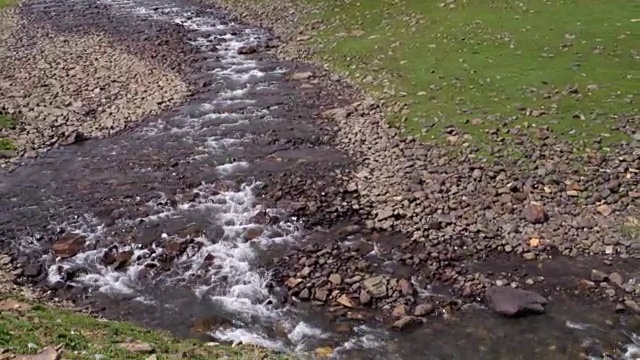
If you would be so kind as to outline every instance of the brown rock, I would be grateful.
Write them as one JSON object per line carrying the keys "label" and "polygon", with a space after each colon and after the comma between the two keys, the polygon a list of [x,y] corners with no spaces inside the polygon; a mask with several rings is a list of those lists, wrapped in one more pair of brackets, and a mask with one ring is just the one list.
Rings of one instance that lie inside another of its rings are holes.
{"label": "brown rock", "polygon": [[112,265],[113,265],[115,270],[120,270],[125,268],[129,263],[133,255],[133,251],[124,251],[115,255],[114,261]]}
{"label": "brown rock", "polygon": [[179,240],[177,239],[169,242],[165,245],[164,249],[167,254],[174,256],[178,256],[182,254],[186,250],[188,246],[188,242],[183,240]]}
{"label": "brown rock", "polygon": [[596,285],[593,281],[585,280],[587,279],[583,279],[578,282],[578,289],[585,291],[592,289],[593,289],[597,286]]}
{"label": "brown rock", "polygon": [[238,47],[237,54],[242,55],[247,55],[257,53],[258,49],[254,46],[243,46],[239,48]]}
{"label": "brown rock", "polygon": [[406,330],[417,325],[422,323],[422,320],[419,318],[411,316],[406,316],[402,318],[393,323],[392,328],[392,329],[397,330]]}
{"label": "brown rock", "polygon": [[328,290],[324,289],[317,289],[315,292],[314,298],[319,301],[324,302],[327,300],[328,296]]}
{"label": "brown rock", "polygon": [[52,249],[55,254],[60,257],[65,258],[74,256],[81,251],[86,242],[86,236],[79,234],[70,232],[66,232],[53,244]]}
{"label": "brown rock", "polygon": [[540,224],[545,222],[548,218],[546,211],[542,205],[534,202],[532,202],[525,207],[523,211],[523,215],[525,219],[529,222],[533,224]]}
{"label": "brown rock", "polygon": [[403,296],[409,296],[413,294],[414,290],[414,289],[412,285],[408,280],[404,279],[400,279],[398,283],[398,286]]}
{"label": "brown rock", "polygon": [[337,302],[343,306],[350,308],[354,308],[355,307],[353,303],[349,297],[345,294],[342,294],[337,300]]}
{"label": "brown rock", "polygon": [[408,310],[406,305],[397,305],[393,310],[391,314],[392,317],[396,319],[399,319],[407,315],[407,310]]}
{"label": "brown rock", "polygon": [[290,288],[294,288],[303,281],[302,279],[294,278],[289,278],[289,279],[285,281],[285,285]]}
{"label": "brown rock", "polygon": [[618,286],[622,286],[622,285],[624,282],[622,275],[616,272],[614,272],[608,275],[608,281]]}
{"label": "brown rock", "polygon": [[414,315],[420,317],[429,315],[434,312],[434,307],[432,304],[426,303],[425,304],[421,304],[417,305],[414,311]]}
{"label": "brown rock", "polygon": [[596,209],[600,214],[606,217],[608,217],[613,211],[613,209],[609,206],[605,204],[598,206]]}
{"label": "brown rock", "polygon": [[244,237],[245,240],[250,241],[255,239],[259,237],[263,234],[264,230],[264,228],[260,226],[255,226],[251,227],[245,232]]}

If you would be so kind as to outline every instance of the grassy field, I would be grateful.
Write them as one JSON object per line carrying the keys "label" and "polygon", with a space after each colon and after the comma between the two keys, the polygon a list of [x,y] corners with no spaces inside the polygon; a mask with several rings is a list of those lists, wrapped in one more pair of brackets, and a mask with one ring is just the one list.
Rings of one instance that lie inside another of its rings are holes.
{"label": "grassy field", "polygon": [[232,347],[227,345],[205,344],[192,340],[182,340],[176,339],[165,333],[143,329],[127,323],[98,320],[84,315],[40,305],[24,302],[9,298],[0,300],[0,349],[13,354],[37,354],[47,347],[53,348],[59,346],[63,349],[63,359],[124,359],[128,360],[141,359],[227,359],[231,360],[278,359],[288,359],[283,355],[274,354],[262,349],[242,346]]}
{"label": "grassy field", "polygon": [[637,97],[640,79],[640,2],[629,0],[522,0],[518,1],[502,0],[474,1],[466,0],[406,0],[352,1],[303,0],[320,8],[306,20],[320,20],[323,25],[311,41],[318,45],[320,59],[348,73],[368,90],[391,100],[407,103],[406,108],[397,108],[391,116],[391,121],[402,122],[411,133],[422,135],[425,140],[442,138],[442,130],[450,126],[461,129],[481,143],[488,141],[486,130],[524,128],[547,125],[559,138],[570,141],[577,147],[588,146],[600,138],[605,145],[629,140],[629,136],[611,129],[621,115],[638,115]]}

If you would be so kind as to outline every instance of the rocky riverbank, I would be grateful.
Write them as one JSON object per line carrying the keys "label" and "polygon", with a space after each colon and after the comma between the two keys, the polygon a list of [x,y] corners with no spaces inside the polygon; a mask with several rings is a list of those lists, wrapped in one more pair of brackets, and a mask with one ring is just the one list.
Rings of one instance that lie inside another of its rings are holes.
{"label": "rocky riverbank", "polygon": [[126,42],[119,42],[99,32],[73,33],[59,33],[47,26],[35,28],[15,10],[4,10],[0,15],[2,21],[0,29],[0,99],[0,114],[10,119],[10,123],[0,127],[0,137],[8,140],[8,146],[0,154],[0,162],[5,166],[19,162],[21,158],[32,158],[54,147],[65,146],[91,138],[97,138],[111,135],[146,117],[154,115],[183,101],[190,92],[180,73],[161,63],[152,61],[154,51],[144,53],[147,58],[141,58],[139,53],[128,51]]}
{"label": "rocky riverbank", "polygon": [[[640,256],[638,204],[640,196],[640,149],[633,140],[606,150],[576,153],[571,144],[557,138],[544,127],[532,127],[504,133],[499,124],[487,134],[495,143],[492,157],[481,156],[478,148],[462,133],[452,127],[443,134],[446,145],[426,145],[390,126],[383,115],[391,110],[402,111],[404,104],[381,102],[370,98],[351,86],[338,85],[339,77],[319,72],[297,80],[303,88],[312,80],[337,92],[355,94],[353,105],[326,110],[322,115],[338,127],[334,145],[350,154],[357,164],[356,170],[338,175],[342,182],[332,187],[331,196],[317,196],[323,191],[310,186],[305,196],[300,186],[284,179],[276,194],[295,194],[291,200],[314,205],[300,208],[300,213],[310,218],[337,219],[349,218],[362,226],[368,244],[363,248],[344,246],[357,230],[342,232],[338,243],[318,242],[291,252],[281,260],[281,280],[297,298],[349,309],[371,304],[387,309],[389,314],[425,313],[423,305],[415,303],[415,288],[410,279],[420,278],[423,284],[444,284],[456,294],[470,299],[481,298],[487,286],[498,285],[536,289],[548,295],[561,291],[589,296],[599,294],[619,304],[616,308],[637,311],[635,303],[640,293],[636,274],[631,266],[619,274],[613,267],[639,263]],[[317,59],[316,49],[305,44],[322,21],[296,22],[297,16],[314,12],[299,2],[241,1],[223,1],[228,9],[247,21],[273,29],[285,42],[274,52],[283,59],[306,60]],[[365,257],[373,251],[405,270],[404,274],[378,275],[383,266]],[[635,118],[629,118],[622,127],[635,134]],[[513,146],[517,147],[522,156],[506,155]],[[526,271],[533,264],[552,271]],[[404,234],[399,239],[384,235],[389,232]],[[571,279],[559,275],[563,272],[572,274]]]}

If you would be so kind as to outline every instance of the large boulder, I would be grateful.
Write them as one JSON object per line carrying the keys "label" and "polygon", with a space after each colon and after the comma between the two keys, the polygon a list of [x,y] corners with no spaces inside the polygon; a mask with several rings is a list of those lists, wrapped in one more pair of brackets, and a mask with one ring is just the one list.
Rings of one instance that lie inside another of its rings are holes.
{"label": "large boulder", "polygon": [[547,302],[546,298],[532,291],[510,288],[512,287],[506,287],[494,286],[487,289],[484,298],[485,304],[494,311],[503,315],[512,317],[544,313]]}

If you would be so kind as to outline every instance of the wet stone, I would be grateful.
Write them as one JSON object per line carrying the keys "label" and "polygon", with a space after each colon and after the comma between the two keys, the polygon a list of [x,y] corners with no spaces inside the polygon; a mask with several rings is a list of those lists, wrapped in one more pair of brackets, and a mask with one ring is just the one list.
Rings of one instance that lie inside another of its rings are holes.
{"label": "wet stone", "polygon": [[602,282],[606,280],[607,278],[607,274],[602,271],[595,269],[594,268],[591,272],[591,276],[590,277],[591,281],[598,282]]}
{"label": "wet stone", "polygon": [[405,316],[400,319],[396,321],[392,324],[392,329],[401,331],[402,330],[407,330],[416,326],[422,324],[422,320],[420,318],[412,316]]}
{"label": "wet stone", "polygon": [[484,299],[486,305],[497,313],[511,317],[530,314],[541,313],[545,312],[544,306],[548,302],[545,298],[532,291],[511,288],[511,287],[494,286],[486,290]]}
{"label": "wet stone", "polygon": [[63,258],[73,257],[74,256],[81,251],[86,242],[86,237],[80,234],[70,232],[66,232],[53,244],[52,249],[55,254],[60,257]]}
{"label": "wet stone", "polygon": [[428,303],[424,304],[418,304],[414,310],[414,315],[420,317],[429,315],[434,312],[434,306],[431,304]]}

